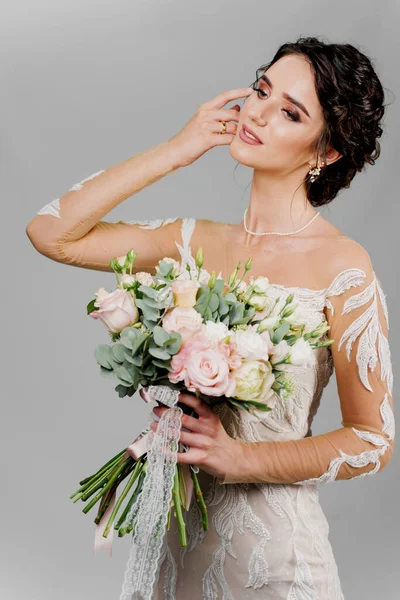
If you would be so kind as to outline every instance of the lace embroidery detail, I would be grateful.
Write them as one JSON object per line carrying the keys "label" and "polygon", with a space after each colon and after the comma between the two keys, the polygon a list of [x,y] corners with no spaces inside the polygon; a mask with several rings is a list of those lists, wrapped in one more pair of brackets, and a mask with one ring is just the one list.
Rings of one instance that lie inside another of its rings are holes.
{"label": "lace embroidery detail", "polygon": [[217,480],[214,479],[209,497],[206,500],[208,506],[219,506],[213,516],[213,522],[216,532],[220,538],[220,546],[214,551],[211,564],[206,571],[203,577],[203,590],[204,600],[219,600],[217,582],[220,586],[225,600],[235,600],[224,573],[224,564],[227,551],[234,559],[238,559],[232,548],[232,540],[235,528],[242,536],[244,532],[244,524],[256,535],[262,538],[260,543],[254,547],[248,563],[248,580],[245,587],[259,588],[268,583],[269,577],[269,571],[264,552],[266,542],[270,539],[271,535],[259,518],[255,516],[248,502],[247,493],[247,484],[235,484],[227,486],[218,485]]}
{"label": "lace embroidery detail", "polygon": [[[48,214],[57,218],[61,218],[60,213],[60,203],[59,205],[60,198],[56,198],[51,202],[40,209],[37,213],[37,215],[43,215]],[[86,178],[80,182],[74,185],[69,191],[76,191],[82,189],[84,183],[89,180],[99,175],[105,171],[101,170]]]}
{"label": "lace embroidery detail", "polygon": [[380,412],[384,425],[382,431],[387,435],[389,440],[394,440],[395,436],[395,423],[394,414],[387,395],[386,393],[380,408]]}
{"label": "lace embroidery detail", "polygon": [[[374,273],[373,281],[362,291],[348,298],[343,307],[342,315],[350,313],[351,311],[364,305],[372,299],[373,301],[363,314],[352,322],[339,340],[338,351],[347,340],[346,349],[346,354],[349,361],[351,360],[351,351],[355,340],[360,336],[356,357],[361,381],[368,390],[373,391],[368,379],[368,368],[373,372],[379,358],[381,366],[381,377],[385,382],[390,392],[392,392],[393,378],[391,364],[391,358],[388,340],[384,334],[379,319],[378,309],[378,288],[377,279]],[[387,308],[385,302],[385,316],[387,315]],[[382,290],[379,295],[383,297]],[[376,343],[378,348],[376,351]]]}
{"label": "lace embroidery detail", "polygon": [[164,597],[165,600],[175,600],[176,596],[177,570],[177,566],[174,558],[168,545],[167,544],[166,553],[166,565],[163,585]]}
{"label": "lace embroidery detail", "polygon": [[136,220],[126,221],[122,220],[118,221],[119,223],[134,224],[139,224],[140,228],[147,229],[155,229],[159,227],[167,225],[167,224],[175,222],[179,217],[172,217],[168,218],[164,218],[149,220]]}
{"label": "lace embroidery detail", "polygon": [[294,579],[289,591],[288,600],[318,600],[318,597],[316,593],[310,568],[301,552],[295,547],[294,550],[296,558],[295,574]]}
{"label": "lace embroidery detail", "polygon": [[[356,455],[351,455],[347,454],[341,450],[339,450],[340,457],[337,457],[331,460],[327,472],[317,478],[313,478],[294,483],[293,485],[302,485],[318,483],[330,483],[334,481],[342,464],[346,462],[352,467],[364,467],[371,463],[375,463],[375,467],[371,470],[351,478],[356,479],[371,475],[379,471],[380,467],[379,457],[385,453],[391,446],[389,440],[394,439],[391,437],[385,438],[378,434],[359,430],[352,426],[352,431],[357,434],[360,438],[377,446],[377,450],[368,450]],[[383,432],[389,432],[389,435],[394,435],[394,414],[388,400],[387,393],[383,399],[380,409],[383,421]]]}

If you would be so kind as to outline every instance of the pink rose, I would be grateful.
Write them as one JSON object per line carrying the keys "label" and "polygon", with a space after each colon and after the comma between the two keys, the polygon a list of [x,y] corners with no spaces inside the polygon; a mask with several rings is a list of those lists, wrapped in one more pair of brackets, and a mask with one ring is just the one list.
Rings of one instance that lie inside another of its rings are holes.
{"label": "pink rose", "polygon": [[111,332],[120,332],[126,327],[137,322],[139,317],[139,311],[135,304],[131,293],[124,289],[118,289],[108,294],[102,287],[96,294],[95,306],[99,307],[98,310],[91,311],[90,316],[96,319],[100,319]]}
{"label": "pink rose", "polygon": [[168,375],[169,380],[173,383],[177,383],[185,378],[186,374],[186,367],[192,354],[203,350],[209,347],[208,341],[204,337],[197,335],[187,341],[182,343],[180,349],[176,354],[172,356],[170,365],[174,370],[169,372]]}
{"label": "pink rose", "polygon": [[175,307],[167,310],[164,314],[162,320],[162,327],[169,332],[179,332],[182,337],[182,342],[186,341],[193,335],[201,329],[202,323],[202,316],[194,308],[186,307]]}
{"label": "pink rose", "polygon": [[207,395],[216,396],[228,395],[232,393],[236,384],[234,379],[230,373],[229,366],[224,355],[215,348],[207,348],[192,352],[186,365],[186,372],[184,380],[185,385],[188,390],[193,392],[197,390]]}
{"label": "pink rose", "polygon": [[193,307],[196,303],[196,299],[197,291],[201,284],[196,280],[189,280],[182,279],[178,280],[174,280],[171,284],[171,288],[173,293],[174,301],[176,307]]}

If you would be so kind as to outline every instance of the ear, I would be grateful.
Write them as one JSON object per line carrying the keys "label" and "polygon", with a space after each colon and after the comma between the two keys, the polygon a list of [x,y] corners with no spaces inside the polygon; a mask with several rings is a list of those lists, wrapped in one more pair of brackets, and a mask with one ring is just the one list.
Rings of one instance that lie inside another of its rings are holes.
{"label": "ear", "polygon": [[335,162],[340,159],[343,155],[341,154],[332,147],[329,147],[326,154],[326,164],[327,166],[334,163]]}

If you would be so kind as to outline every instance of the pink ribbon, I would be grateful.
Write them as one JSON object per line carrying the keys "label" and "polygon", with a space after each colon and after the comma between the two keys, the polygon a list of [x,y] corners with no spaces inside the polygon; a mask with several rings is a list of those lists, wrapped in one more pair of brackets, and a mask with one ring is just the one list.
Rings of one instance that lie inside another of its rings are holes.
{"label": "pink ribbon", "polygon": [[[94,552],[95,555],[103,548],[107,550],[110,556],[112,556],[112,548],[114,529],[113,524],[110,529],[107,537],[103,536],[105,528],[115,506],[116,496],[116,491],[114,491],[109,504],[98,524],[95,524],[95,529]],[[127,447],[125,452],[118,463],[120,464],[130,455],[136,461],[147,452],[147,441],[150,431],[140,433],[134,441]],[[190,466],[185,463],[181,464],[185,483],[186,491],[186,509],[188,512],[193,495],[194,486],[190,471]],[[154,400],[143,387],[142,394],[146,397],[142,398],[148,403]],[[99,511],[104,504],[105,497],[103,496],[99,507]],[[186,428],[182,427],[182,431],[190,431]]]}

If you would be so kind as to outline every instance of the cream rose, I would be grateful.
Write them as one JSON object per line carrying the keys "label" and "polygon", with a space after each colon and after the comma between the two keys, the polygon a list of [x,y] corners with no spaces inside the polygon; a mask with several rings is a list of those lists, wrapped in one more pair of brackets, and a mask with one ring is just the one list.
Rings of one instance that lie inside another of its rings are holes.
{"label": "cream rose", "polygon": [[175,306],[178,307],[184,307],[182,308],[193,307],[196,303],[196,299],[197,291],[200,286],[199,282],[195,280],[189,280],[180,279],[172,281],[171,286],[172,291],[174,298]]}
{"label": "cream rose", "polygon": [[96,293],[95,305],[98,309],[91,312],[90,316],[96,319],[100,319],[111,332],[120,332],[126,327],[137,322],[139,318],[139,311],[135,304],[131,293],[124,289],[117,289],[109,294],[104,288],[100,288]]}
{"label": "cream rose", "polygon": [[274,391],[271,387],[275,380],[272,370],[271,364],[267,361],[250,360],[252,361],[245,361],[240,368],[232,372],[236,385],[232,395],[235,398],[242,400],[253,400],[266,403],[269,398],[274,395]]}

